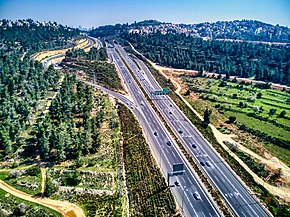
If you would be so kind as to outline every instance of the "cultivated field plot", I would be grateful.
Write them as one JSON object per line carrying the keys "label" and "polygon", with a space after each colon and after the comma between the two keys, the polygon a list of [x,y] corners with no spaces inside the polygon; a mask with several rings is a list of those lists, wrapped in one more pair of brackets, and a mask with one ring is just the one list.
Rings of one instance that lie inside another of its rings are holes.
{"label": "cultivated field plot", "polygon": [[[205,78],[195,78],[188,76],[183,76],[183,79],[193,94],[197,93],[200,99],[193,99],[190,96],[186,97],[201,114],[205,110],[204,101],[214,108],[213,123],[216,125],[221,124],[221,121],[225,122],[229,122],[228,118],[232,116],[236,125],[239,129],[251,133],[269,144],[265,147],[270,150],[274,155],[281,158],[285,163],[290,164],[290,93],[269,89],[261,89],[249,84],[238,83]],[[280,155],[280,153],[288,153],[285,155]]]}
{"label": "cultivated field plot", "polygon": [[41,187],[41,175],[40,168],[37,166],[33,166],[23,169],[10,169],[5,171],[1,171],[0,174],[0,178],[8,184],[14,187],[19,190],[27,193],[33,195],[37,195],[40,193]]}
{"label": "cultivated field plot", "polygon": [[31,217],[40,216],[45,217],[62,216],[62,215],[53,210],[47,208],[43,206],[35,204],[31,202],[23,200],[12,195],[8,193],[1,189],[0,190],[0,201],[1,207],[0,212],[0,216],[22,216]]}
{"label": "cultivated field plot", "polygon": [[105,190],[113,190],[115,186],[114,185],[115,180],[116,176],[114,173],[106,172],[98,172],[79,170],[57,169],[52,169],[48,171],[48,176],[60,184],[60,187],[65,186],[77,187],[90,189]]}

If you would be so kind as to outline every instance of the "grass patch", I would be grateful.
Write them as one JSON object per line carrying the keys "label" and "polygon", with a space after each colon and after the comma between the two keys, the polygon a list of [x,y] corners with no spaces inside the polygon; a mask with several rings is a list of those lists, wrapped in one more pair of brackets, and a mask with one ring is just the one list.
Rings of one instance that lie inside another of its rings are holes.
{"label": "grass patch", "polygon": [[[19,190],[29,194],[32,195],[37,195],[40,193],[41,189],[41,177],[40,168],[37,166],[32,166],[32,167],[25,169],[20,170],[14,169],[9,170],[11,171],[0,172],[0,176],[3,181]],[[13,172],[18,174],[18,175],[14,177],[9,174],[13,173]]]}
{"label": "grass patch", "polygon": [[[1,205],[0,216],[6,216],[6,215],[2,213],[6,213],[4,212],[13,213],[13,216],[22,216],[33,217],[37,216],[48,217],[61,217],[62,215],[54,210],[48,208],[41,205],[24,200],[14,196],[1,189],[0,190],[0,201]],[[24,211],[19,213],[20,209],[16,208],[20,205],[19,204],[24,204],[26,209],[22,209],[20,210]]]}

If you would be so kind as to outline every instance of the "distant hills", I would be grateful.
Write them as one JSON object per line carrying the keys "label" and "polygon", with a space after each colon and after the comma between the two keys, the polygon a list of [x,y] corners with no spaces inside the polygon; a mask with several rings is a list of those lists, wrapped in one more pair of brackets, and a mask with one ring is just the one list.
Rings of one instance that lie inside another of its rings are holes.
{"label": "distant hills", "polygon": [[0,22],[0,50],[6,52],[13,48],[14,49],[22,50],[20,52],[28,51],[33,52],[40,51],[46,49],[52,49],[52,48],[69,46],[69,40],[79,35],[80,34],[80,30],[62,25],[55,22],[40,22],[29,19],[12,21],[3,18]]}
{"label": "distant hills", "polygon": [[290,29],[284,26],[274,25],[269,24],[254,20],[243,20],[225,21],[221,21],[210,23],[208,22],[196,24],[184,24],[164,23],[154,20],[146,20],[140,22],[129,24],[118,24],[114,26],[112,25],[106,26],[102,26],[91,31],[91,34],[102,37],[120,33],[123,32],[136,33],[144,35],[145,34],[160,32],[163,34],[171,33],[176,34],[184,34],[189,35],[195,37],[209,38],[216,39],[228,39],[239,40],[254,41],[275,42],[290,43]]}

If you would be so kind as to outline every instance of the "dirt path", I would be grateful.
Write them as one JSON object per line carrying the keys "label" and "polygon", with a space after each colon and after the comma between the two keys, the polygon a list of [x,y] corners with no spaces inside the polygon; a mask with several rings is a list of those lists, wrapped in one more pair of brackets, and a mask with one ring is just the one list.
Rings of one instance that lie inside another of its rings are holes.
{"label": "dirt path", "polygon": [[43,193],[44,193],[46,178],[46,169],[43,167],[41,167],[41,178],[42,176],[41,183],[41,192],[42,196],[44,196]]}
{"label": "dirt path", "polygon": [[43,205],[56,211],[62,214],[63,216],[68,217],[85,217],[85,215],[82,209],[78,206],[74,204],[67,202],[53,200],[46,198],[38,198],[18,190],[11,186],[1,180],[0,181],[0,188],[9,193],[15,196],[28,201]]}
{"label": "dirt path", "polygon": [[[246,171],[251,174],[256,182],[262,185],[269,191],[273,194],[280,196],[284,202],[290,203],[290,188],[284,187],[279,187],[273,186],[267,183],[266,183],[251,170],[237,155],[230,151],[228,147],[224,143],[225,141],[236,145],[240,150],[256,159],[259,162],[263,163],[272,168],[275,169],[281,168],[283,178],[288,181],[290,180],[290,168],[277,158],[273,157],[269,159],[264,158],[255,153],[232,139],[233,135],[222,134],[216,127],[211,124],[209,124],[213,132],[213,133],[217,140],[227,152],[239,162],[241,166],[243,166]],[[170,79],[176,88],[175,92],[183,101],[195,114],[201,121],[204,118],[192,107],[188,101],[184,99],[181,93],[182,89],[180,82],[176,77],[170,75],[171,71],[183,72],[185,71],[191,73],[197,73],[192,70],[172,69],[165,67],[161,67],[149,60],[140,53],[130,44],[133,50],[144,58],[157,70],[167,79]],[[164,73],[165,70],[168,74]]]}
{"label": "dirt path", "polygon": [[[17,170],[21,170],[29,168],[36,165],[36,163],[33,164],[24,166],[17,167]],[[11,171],[11,168],[7,168],[3,169],[0,169],[0,172],[9,171]]]}

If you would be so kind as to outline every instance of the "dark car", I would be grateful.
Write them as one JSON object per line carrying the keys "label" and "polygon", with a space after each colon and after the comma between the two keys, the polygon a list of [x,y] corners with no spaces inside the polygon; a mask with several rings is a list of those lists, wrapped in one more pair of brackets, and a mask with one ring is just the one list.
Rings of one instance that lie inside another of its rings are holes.
{"label": "dark car", "polygon": [[196,148],[197,147],[196,144],[192,144],[192,148]]}
{"label": "dark car", "polygon": [[206,161],[205,164],[209,167],[211,167],[211,165],[209,161]]}
{"label": "dark car", "polygon": [[159,134],[155,131],[154,134],[156,136]]}
{"label": "dark car", "polygon": [[196,200],[200,200],[201,199],[199,194],[196,190],[193,194],[193,195]]}
{"label": "dark car", "polygon": [[169,146],[171,146],[171,141],[167,141],[166,144]]}
{"label": "dark car", "polygon": [[204,166],[205,166],[205,163],[204,162],[200,162],[201,165]]}
{"label": "dark car", "polygon": [[181,130],[178,131],[180,135],[181,134],[184,132]]}

